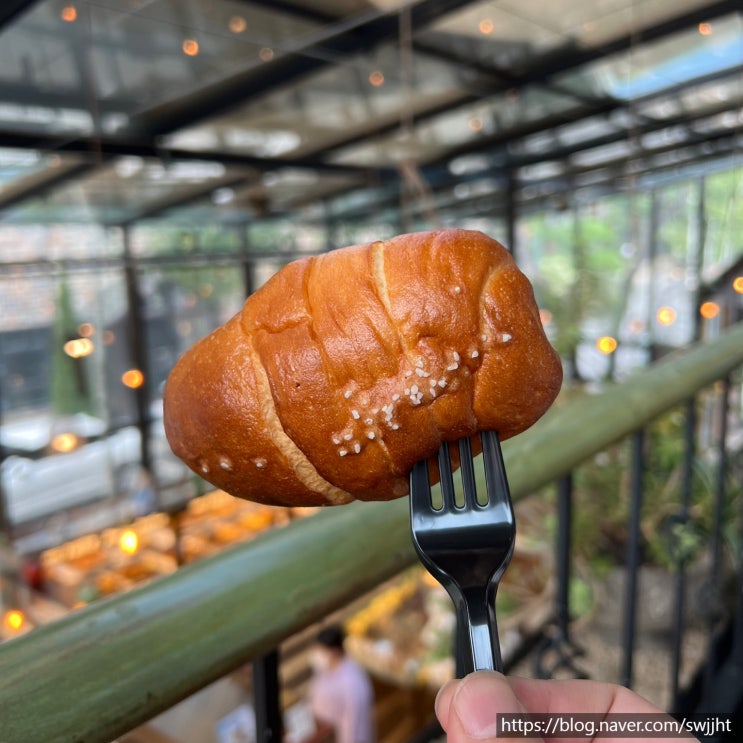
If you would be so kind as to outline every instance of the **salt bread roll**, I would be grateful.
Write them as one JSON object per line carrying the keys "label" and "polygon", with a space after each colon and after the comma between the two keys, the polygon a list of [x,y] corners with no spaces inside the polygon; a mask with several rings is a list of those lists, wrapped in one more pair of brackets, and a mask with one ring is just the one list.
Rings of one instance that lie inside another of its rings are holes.
{"label": "salt bread roll", "polygon": [[202,477],[231,494],[263,503],[294,506],[343,504],[353,500],[388,500],[408,494],[408,473],[415,462],[433,456],[441,443],[495,429],[504,440],[528,428],[546,411],[558,393],[562,379],[561,362],[545,336],[529,281],[517,268],[505,247],[478,231],[446,230],[410,234],[298,260],[284,267],[250,297],[237,315],[193,346],[177,363],[167,382],[164,401],[166,434],[175,453]]}

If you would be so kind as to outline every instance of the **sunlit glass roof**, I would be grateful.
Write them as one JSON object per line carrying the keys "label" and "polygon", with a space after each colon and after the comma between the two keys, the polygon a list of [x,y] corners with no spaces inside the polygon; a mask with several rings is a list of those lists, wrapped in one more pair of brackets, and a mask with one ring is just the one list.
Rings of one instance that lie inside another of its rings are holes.
{"label": "sunlit glass roof", "polygon": [[345,203],[366,208],[391,208],[411,178],[436,196],[465,205],[471,197],[528,187],[526,194],[573,188],[577,179],[587,187],[620,188],[627,173],[659,168],[667,170],[719,159],[738,151],[743,97],[743,12],[739,1],[663,0],[489,0],[373,0],[93,0],[64,3],[53,0],[14,0],[0,9],[0,218],[7,222],[84,221],[116,226],[146,219],[248,220],[294,213],[315,206],[342,215]]}

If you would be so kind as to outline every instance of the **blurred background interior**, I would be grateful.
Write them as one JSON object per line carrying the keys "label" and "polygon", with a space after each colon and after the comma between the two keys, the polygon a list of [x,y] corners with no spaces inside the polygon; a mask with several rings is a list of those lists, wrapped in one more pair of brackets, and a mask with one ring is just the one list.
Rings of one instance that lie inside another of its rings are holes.
{"label": "blurred background interior", "polygon": [[[299,533],[327,515],[239,502],[197,477],[173,456],[163,435],[161,398],[168,371],[185,348],[236,313],[247,296],[283,265],[295,258],[414,230],[451,226],[482,230],[505,244],[533,283],[544,327],[564,361],[565,383],[556,412],[590,431],[604,410],[581,402],[618,393],[632,416],[546,473],[518,478],[519,544],[498,601],[508,669],[530,676],[589,676],[629,684],[667,710],[736,711],[743,687],[743,409],[741,405],[743,343],[727,343],[743,317],[743,5],[734,0],[8,0],[0,8],[0,639],[0,672],[62,618],[92,630],[96,607],[176,579],[186,565],[211,561],[229,549],[250,554],[252,539]],[[346,624],[349,648],[375,678],[380,740],[390,743],[435,739],[430,700],[452,670],[449,602],[404,549],[391,566],[365,568],[363,581],[314,606],[310,597],[288,629],[235,641],[233,667],[210,668],[190,679],[189,693],[167,681],[136,715],[100,725],[94,741],[201,743],[270,739],[277,710],[289,727],[301,725],[301,703],[309,674],[305,649],[319,622],[328,615]],[[658,410],[650,378],[675,392]],[[702,376],[673,375],[675,359],[686,359]],[[214,561],[212,581],[231,581]],[[708,355],[692,355],[699,341],[709,345]],[[404,510],[390,504],[390,518],[403,519]]]}

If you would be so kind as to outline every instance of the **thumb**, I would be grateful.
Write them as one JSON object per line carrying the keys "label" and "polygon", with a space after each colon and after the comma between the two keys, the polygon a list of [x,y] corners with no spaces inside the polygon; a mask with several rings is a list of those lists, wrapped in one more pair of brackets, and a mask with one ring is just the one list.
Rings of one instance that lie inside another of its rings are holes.
{"label": "thumb", "polygon": [[462,680],[450,682],[441,689],[436,700],[436,714],[447,735],[447,743],[470,743],[474,741],[481,743],[498,739],[499,743],[503,741],[504,737],[498,737],[498,715],[502,713],[523,713],[524,709],[514,693],[506,678],[500,673],[488,671],[480,671],[467,676]]}

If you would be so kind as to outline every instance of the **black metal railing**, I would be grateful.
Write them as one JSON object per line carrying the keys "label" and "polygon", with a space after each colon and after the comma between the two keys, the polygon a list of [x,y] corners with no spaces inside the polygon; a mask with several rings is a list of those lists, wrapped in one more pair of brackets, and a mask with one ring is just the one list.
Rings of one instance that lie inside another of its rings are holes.
{"label": "black metal railing", "polygon": [[[727,602],[723,592],[723,524],[726,518],[733,518],[733,549],[740,551],[743,544],[743,518],[734,516],[733,506],[741,507],[743,494],[738,493],[736,503],[731,503],[726,480],[731,458],[743,459],[743,450],[732,450],[727,439],[732,386],[730,376],[725,375],[709,396],[708,404],[715,408],[713,439],[705,453],[714,460],[714,476],[711,527],[706,550],[711,560],[702,595],[690,595],[686,576],[690,553],[683,543],[684,533],[696,526],[692,510],[692,491],[695,463],[698,458],[697,444],[698,432],[697,395],[683,403],[684,420],[682,429],[683,445],[678,503],[674,512],[666,518],[668,539],[666,547],[673,565],[668,579],[672,584],[671,630],[668,656],[670,697],[669,710],[678,711],[694,706],[700,711],[719,711],[721,692],[727,701],[721,705],[728,713],[743,702],[743,690],[739,684],[732,684],[720,691],[716,678],[721,663],[729,663],[743,674],[743,658],[738,647],[742,643],[735,630],[737,650],[727,650],[722,658],[718,648],[721,635],[743,623],[743,603],[739,589],[737,598]],[[578,677],[586,675],[580,664],[580,646],[571,635],[572,614],[569,603],[571,572],[573,505],[573,473],[561,477],[557,483],[556,596],[553,621],[535,654],[535,674],[546,679],[558,672]],[[640,598],[640,574],[642,563],[641,515],[643,508],[648,452],[648,438],[644,425],[629,435],[629,476],[626,550],[623,568],[625,577],[621,630],[615,640],[622,645],[618,681],[628,687],[633,687],[635,650],[638,637],[637,615]],[[708,647],[704,664],[698,669],[699,689],[683,689],[680,684],[687,603],[692,601],[701,606],[706,625]],[[738,425],[740,429],[740,392],[738,388]],[[739,561],[734,565],[740,582],[741,565]]]}

